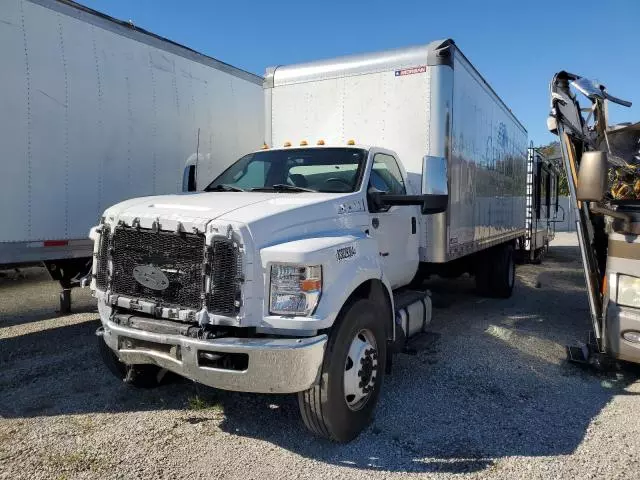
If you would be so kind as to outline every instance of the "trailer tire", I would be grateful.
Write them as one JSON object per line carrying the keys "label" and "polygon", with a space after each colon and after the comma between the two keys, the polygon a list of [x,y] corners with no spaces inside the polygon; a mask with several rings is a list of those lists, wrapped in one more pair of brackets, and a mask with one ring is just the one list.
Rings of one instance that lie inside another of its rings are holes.
{"label": "trailer tire", "polygon": [[371,421],[380,392],[385,370],[387,354],[387,341],[385,331],[384,320],[380,315],[375,303],[367,299],[357,299],[343,308],[330,335],[325,352],[319,382],[306,391],[298,393],[298,401],[301,414],[305,426],[316,435],[338,442],[349,442],[359,435]]}
{"label": "trailer tire", "polygon": [[128,365],[120,361],[117,356],[107,345],[101,336],[98,336],[98,348],[103,362],[107,368],[118,380],[138,388],[152,388],[160,385],[166,377],[165,372],[161,372],[161,368],[154,365]]}

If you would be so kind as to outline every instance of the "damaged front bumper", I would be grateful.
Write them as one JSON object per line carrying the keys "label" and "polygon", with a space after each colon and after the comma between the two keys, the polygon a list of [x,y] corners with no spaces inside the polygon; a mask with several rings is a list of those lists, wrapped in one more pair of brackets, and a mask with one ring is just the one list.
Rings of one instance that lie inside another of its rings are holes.
{"label": "damaged front bumper", "polygon": [[226,337],[211,339],[197,339],[178,334],[152,332],[117,324],[110,319],[103,319],[102,336],[107,345],[115,352],[121,361],[127,364],[154,364],[177,374],[209,386],[226,390],[261,393],[293,393],[306,390],[318,381],[327,339],[326,335],[303,338],[244,338]]}
{"label": "damaged front bumper", "polygon": [[607,351],[614,357],[618,359],[635,363],[640,363],[640,343],[631,340],[628,338],[637,338],[637,336],[630,337],[626,336],[631,332],[640,333],[640,309],[636,308],[621,306],[610,301],[606,311],[606,325],[605,329],[607,345]]}

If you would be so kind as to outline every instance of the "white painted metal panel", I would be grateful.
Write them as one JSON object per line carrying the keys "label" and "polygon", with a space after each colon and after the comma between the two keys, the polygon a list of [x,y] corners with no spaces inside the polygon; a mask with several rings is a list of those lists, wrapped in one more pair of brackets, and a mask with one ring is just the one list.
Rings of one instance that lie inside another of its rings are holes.
{"label": "white painted metal panel", "polygon": [[449,163],[450,189],[450,205],[448,213],[448,257],[453,258],[475,251],[513,235],[524,233],[525,216],[526,160],[526,131],[494,94],[464,57],[455,52],[454,61],[453,102],[451,152]]}
{"label": "white painted metal panel", "polygon": [[[0,241],[6,238],[28,238],[28,227],[31,148],[29,135],[31,118],[29,114],[31,106],[29,101],[31,86],[30,77],[27,73],[29,63],[26,58],[23,3],[21,0],[6,0],[0,5],[0,53],[1,77],[0,100],[0,213],[0,220],[3,224],[0,228]],[[13,225],[11,233],[7,232],[8,226],[7,221]]]}
{"label": "white painted metal panel", "polygon": [[[60,47],[60,32],[62,19],[52,16],[48,10],[26,3],[24,4],[25,30],[29,62],[30,90],[30,116],[29,129],[31,160],[28,193],[29,213],[27,218],[29,239],[47,239],[49,234],[54,234],[54,238],[65,238],[68,231],[68,213],[66,208],[71,200],[68,195],[69,171],[68,106],[68,75],[65,56]],[[21,223],[24,219],[13,218],[2,230],[11,240],[12,230],[6,226]],[[6,210],[12,211],[10,204]]]}
{"label": "white painted metal panel", "polygon": [[429,99],[429,69],[422,73],[404,76],[396,76],[394,70],[375,73],[316,81],[312,83],[296,83],[277,86],[270,92],[272,104],[272,144],[280,147],[285,141],[291,141],[294,145],[303,140],[313,144],[321,139],[331,145],[344,145],[349,139],[363,145],[373,145],[395,151],[405,166],[414,192],[421,192],[422,160],[428,149]]}
{"label": "white painted metal panel", "polygon": [[105,208],[127,198],[155,194],[173,193],[180,190],[185,162],[195,153],[200,129],[198,181],[201,187],[243,154],[260,147],[264,137],[263,93],[259,78],[154,36],[137,32],[77,7],[50,0],[7,0],[0,3],[0,61],[3,66],[3,87],[0,91],[0,196],[0,242],[31,242],[41,240],[85,238]]}

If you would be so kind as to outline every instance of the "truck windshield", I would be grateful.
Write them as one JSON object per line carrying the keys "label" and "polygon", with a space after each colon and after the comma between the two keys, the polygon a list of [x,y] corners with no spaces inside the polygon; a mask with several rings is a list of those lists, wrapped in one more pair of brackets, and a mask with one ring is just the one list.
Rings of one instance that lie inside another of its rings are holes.
{"label": "truck windshield", "polygon": [[345,193],[355,191],[359,186],[367,154],[366,150],[351,148],[321,148],[295,148],[283,150],[267,150],[246,155],[233,164],[206,187],[204,191],[251,191],[262,190],[285,191],[303,191]]}

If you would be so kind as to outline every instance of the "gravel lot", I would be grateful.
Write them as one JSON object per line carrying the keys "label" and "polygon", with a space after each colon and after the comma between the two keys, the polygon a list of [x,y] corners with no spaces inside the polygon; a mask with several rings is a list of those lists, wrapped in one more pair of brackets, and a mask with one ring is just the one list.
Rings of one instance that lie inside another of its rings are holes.
{"label": "gravel lot", "polygon": [[87,291],[74,291],[74,315],[56,316],[57,288],[40,269],[26,269],[23,279],[11,273],[0,280],[0,478],[389,478],[393,477],[546,478],[640,478],[640,384],[636,370],[628,369],[617,374],[597,375],[565,363],[564,345],[584,336],[589,327],[587,300],[574,235],[560,234],[543,265],[525,265],[518,268],[517,292],[510,300],[490,300],[474,296],[472,279],[431,282],[439,303],[432,325],[433,343],[414,356],[402,355],[395,358],[393,375],[387,377],[374,424],[352,444],[336,445],[308,436],[300,420],[293,396],[248,395],[218,391],[183,381],[152,390],[134,390],[115,380],[103,367],[97,355],[94,332],[99,323],[93,300]]}

